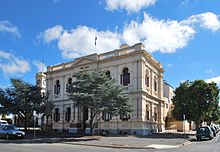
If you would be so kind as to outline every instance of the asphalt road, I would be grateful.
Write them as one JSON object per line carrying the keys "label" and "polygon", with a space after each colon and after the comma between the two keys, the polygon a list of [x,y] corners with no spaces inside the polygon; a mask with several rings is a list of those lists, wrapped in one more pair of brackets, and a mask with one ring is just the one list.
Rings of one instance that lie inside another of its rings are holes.
{"label": "asphalt road", "polygon": [[220,131],[213,140],[207,140],[197,141],[193,141],[192,144],[182,147],[181,147],[177,149],[175,148],[173,149],[159,150],[161,152],[219,152],[220,150]]}
{"label": "asphalt road", "polygon": [[166,149],[126,149],[120,148],[122,149],[111,148],[91,147],[87,146],[83,146],[66,144],[59,143],[47,144],[35,144],[27,143],[29,144],[21,143],[22,144],[2,143],[0,145],[0,152],[89,152],[104,152],[102,151],[109,152],[119,152],[117,151],[124,152],[131,152],[138,151],[143,152],[141,151],[154,152],[219,152],[220,150],[220,139],[219,134],[212,140],[205,140],[197,142],[198,141],[193,141],[192,144],[182,147],[178,148]]}

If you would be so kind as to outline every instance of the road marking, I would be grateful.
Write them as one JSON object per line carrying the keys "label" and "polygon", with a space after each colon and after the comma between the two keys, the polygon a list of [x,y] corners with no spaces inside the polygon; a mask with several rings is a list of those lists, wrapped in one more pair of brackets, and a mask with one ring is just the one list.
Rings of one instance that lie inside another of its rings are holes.
{"label": "road marking", "polygon": [[149,148],[162,149],[175,148],[179,147],[180,146],[170,145],[161,145],[157,144],[153,144],[151,145],[145,146]]}

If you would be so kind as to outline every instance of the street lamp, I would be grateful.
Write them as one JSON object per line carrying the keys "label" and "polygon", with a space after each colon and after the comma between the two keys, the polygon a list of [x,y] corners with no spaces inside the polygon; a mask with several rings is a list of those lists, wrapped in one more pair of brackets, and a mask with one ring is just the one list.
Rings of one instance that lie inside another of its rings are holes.
{"label": "street lamp", "polygon": [[34,139],[36,139],[35,127],[36,121],[36,111],[34,109],[33,113],[34,121]]}
{"label": "street lamp", "polygon": [[183,123],[184,135],[184,140],[186,137],[185,124],[185,114],[183,114]]}

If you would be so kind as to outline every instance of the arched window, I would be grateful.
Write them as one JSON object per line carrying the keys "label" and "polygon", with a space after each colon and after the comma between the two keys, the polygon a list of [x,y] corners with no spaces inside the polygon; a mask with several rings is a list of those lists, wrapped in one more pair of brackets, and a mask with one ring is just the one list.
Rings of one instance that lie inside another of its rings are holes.
{"label": "arched window", "polygon": [[70,93],[70,86],[72,83],[72,78],[69,78],[67,83],[66,86],[66,92]]}
{"label": "arched window", "polygon": [[56,108],[54,114],[54,120],[55,122],[59,122],[60,121],[60,117],[59,108]]}
{"label": "arched window", "polygon": [[149,71],[147,69],[145,77],[145,84],[148,88],[150,85],[150,80]]}
{"label": "arched window", "polygon": [[106,75],[109,79],[111,79],[111,75],[110,71],[108,71],[107,70]]}
{"label": "arched window", "polygon": [[157,83],[157,78],[158,77],[154,76],[154,91],[157,92],[158,82]]}
{"label": "arched window", "polygon": [[54,88],[54,94],[58,95],[60,92],[60,82],[61,81],[57,80],[55,85]]}
{"label": "arched window", "polygon": [[126,85],[130,84],[130,76],[129,69],[128,68],[124,68],[122,72],[121,79],[121,84],[125,86],[128,86]]}

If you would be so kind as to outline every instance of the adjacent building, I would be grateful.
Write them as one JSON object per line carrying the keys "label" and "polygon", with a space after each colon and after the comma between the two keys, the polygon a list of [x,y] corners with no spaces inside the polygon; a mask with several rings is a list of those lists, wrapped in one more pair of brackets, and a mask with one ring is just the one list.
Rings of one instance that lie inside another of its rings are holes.
{"label": "adjacent building", "polygon": [[128,91],[132,96],[132,102],[134,111],[129,115],[118,117],[113,117],[108,114],[103,114],[103,119],[99,121],[96,130],[99,131],[106,131],[112,134],[131,134],[146,135],[151,132],[162,131],[165,127],[166,116],[170,107],[170,99],[165,99],[164,93],[166,97],[167,92],[164,92],[164,88],[163,75],[164,70],[161,64],[151,56],[148,52],[144,50],[144,46],[141,42],[132,46],[123,45],[118,49],[108,52],[100,54],[93,54],[81,57],[69,62],[47,67],[47,71],[44,73],[38,73],[36,76],[36,81],[38,85],[42,86],[44,92],[50,92],[49,101],[54,104],[52,119],[51,117],[53,129],[59,131],[63,131],[76,133],[79,132],[89,132],[89,114],[88,110],[83,110],[75,106],[73,102],[68,97],[68,85],[74,81],[73,74],[80,71],[86,70],[99,69],[104,71],[118,82],[118,84],[126,86]]}

